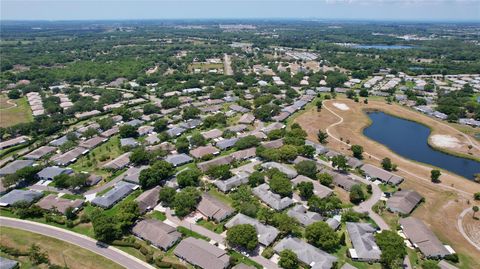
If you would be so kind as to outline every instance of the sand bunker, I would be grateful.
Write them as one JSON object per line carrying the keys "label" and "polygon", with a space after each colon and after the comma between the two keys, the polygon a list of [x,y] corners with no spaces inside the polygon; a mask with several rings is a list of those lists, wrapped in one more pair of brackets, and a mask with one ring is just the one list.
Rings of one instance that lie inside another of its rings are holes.
{"label": "sand bunker", "polygon": [[333,103],[333,107],[334,106],[339,109],[343,111],[346,111],[350,109],[346,104],[342,103]]}
{"label": "sand bunker", "polygon": [[431,138],[432,143],[437,146],[441,147],[452,148],[456,148],[461,147],[460,141],[456,138],[448,135],[433,135]]}

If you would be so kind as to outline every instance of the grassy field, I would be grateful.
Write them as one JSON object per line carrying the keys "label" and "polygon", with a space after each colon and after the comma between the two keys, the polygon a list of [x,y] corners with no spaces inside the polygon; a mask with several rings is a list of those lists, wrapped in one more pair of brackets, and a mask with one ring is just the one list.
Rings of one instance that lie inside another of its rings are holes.
{"label": "grassy field", "polygon": [[[51,262],[58,265],[66,265],[71,269],[94,269],[98,268],[113,269],[119,269],[123,267],[101,256],[79,247],[59,240],[54,238],[45,236],[38,234],[16,229],[6,227],[2,227],[2,231],[0,235],[2,245],[17,248],[22,250],[26,250],[34,243],[40,246],[41,250],[47,252]],[[20,261],[24,264],[19,268],[39,268],[30,264],[27,258],[20,258]]]}
{"label": "grassy field", "polygon": [[[12,100],[8,99],[5,95],[0,95],[0,127],[7,127],[15,125],[21,123],[29,122],[33,121],[33,116],[26,98],[26,96],[16,100]],[[12,103],[16,103],[15,107]]]}
{"label": "grassy field", "polygon": [[216,69],[223,70],[224,66],[223,67],[223,63],[193,63],[188,66],[188,70],[193,73],[194,69],[200,69],[205,72],[210,71],[208,70]]}
{"label": "grassy field", "polygon": [[[450,244],[463,258],[463,262],[480,268],[480,254],[463,237],[455,227],[457,218],[461,211],[467,207],[471,207],[472,199],[471,193],[478,189],[478,184],[451,173],[442,172],[442,186],[430,182],[430,172],[432,167],[406,159],[394,153],[384,146],[365,137],[361,131],[370,123],[364,109],[375,109],[387,112],[396,116],[407,117],[431,126],[433,134],[451,135],[460,140],[466,149],[466,141],[462,133],[452,125],[441,122],[396,104],[389,105],[383,100],[373,100],[369,98],[369,104],[357,103],[343,97],[338,97],[334,100],[324,102],[324,108],[318,113],[315,108],[306,111],[297,116],[296,120],[307,132],[309,140],[317,141],[316,135],[319,129],[324,130],[330,126],[329,130],[332,135],[345,141],[350,139],[350,144],[358,144],[363,146],[365,152],[379,158],[389,157],[400,168],[396,173],[405,178],[405,182],[401,184],[401,189],[413,189],[420,193],[427,201],[414,211],[413,215],[423,220],[445,244]],[[330,137],[326,146],[351,157],[349,146]],[[373,164],[380,167],[380,161],[365,153],[364,162]],[[337,102],[348,106],[349,110],[342,111],[331,104]],[[330,109],[343,118],[343,122],[334,126],[331,126],[341,120],[325,108]],[[462,192],[445,189],[453,187]],[[444,227],[451,227],[449,230]],[[453,129],[445,126],[454,127]]]}
{"label": "grassy field", "polygon": [[101,168],[103,164],[119,156],[123,153],[121,149],[119,140],[119,136],[112,136],[107,142],[102,144],[91,151],[86,155],[78,159],[75,163],[70,166],[73,170],[78,171],[92,172],[105,178],[111,175],[111,173]]}

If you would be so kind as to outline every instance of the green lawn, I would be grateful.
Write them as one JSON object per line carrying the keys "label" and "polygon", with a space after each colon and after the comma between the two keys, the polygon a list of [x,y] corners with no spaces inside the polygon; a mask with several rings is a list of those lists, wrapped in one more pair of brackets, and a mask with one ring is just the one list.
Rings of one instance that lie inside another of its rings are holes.
{"label": "green lawn", "polygon": [[229,256],[235,258],[239,263],[243,263],[247,265],[252,266],[259,269],[263,268],[261,265],[252,260],[247,257],[243,256],[242,254],[232,250],[228,251]]}
{"label": "green lawn", "polygon": [[184,236],[189,237],[193,237],[199,239],[205,240],[206,241],[210,241],[210,238],[207,237],[199,234],[193,231],[181,226],[178,226],[177,229],[177,231],[183,234]]}
{"label": "green lawn", "polygon": [[[19,249],[26,250],[34,243],[40,246],[41,250],[47,252],[51,262],[58,265],[66,265],[71,269],[92,269],[96,268],[115,269],[119,269],[123,267],[104,257],[72,244],[50,237],[17,229],[6,227],[2,227],[2,232],[0,236],[2,244]],[[39,268],[30,264],[27,257],[23,257],[19,259],[22,263],[23,262],[20,268]]]}
{"label": "green lawn", "polygon": [[166,215],[164,213],[157,211],[153,211],[149,214],[145,216],[150,217],[153,219],[157,219],[156,220],[162,221],[166,220]]}
{"label": "green lawn", "polygon": [[[26,97],[22,97],[18,99],[14,100],[10,100],[4,95],[0,95],[0,127],[7,127],[15,125],[20,123],[24,123],[33,121],[33,116],[29,105]],[[16,107],[10,104],[15,102]]]}
{"label": "green lawn", "polygon": [[233,199],[227,195],[218,191],[215,187],[212,187],[208,192],[210,195],[223,202],[231,206],[233,203]]}
{"label": "green lawn", "polygon": [[224,233],[224,223],[218,223],[218,224],[212,221],[208,221],[203,219],[199,221],[198,220],[197,224],[216,233],[221,234],[223,231]]}

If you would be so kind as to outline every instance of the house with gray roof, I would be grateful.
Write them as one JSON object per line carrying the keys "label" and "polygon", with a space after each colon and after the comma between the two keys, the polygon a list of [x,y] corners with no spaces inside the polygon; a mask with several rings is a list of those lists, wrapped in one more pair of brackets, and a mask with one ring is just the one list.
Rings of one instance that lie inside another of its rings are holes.
{"label": "house with gray roof", "polygon": [[135,127],[140,125],[143,124],[143,121],[138,119],[133,119],[124,123],[127,125],[129,125]]}
{"label": "house with gray roof", "polygon": [[193,156],[195,158],[201,158],[207,155],[215,155],[219,154],[220,151],[216,148],[211,145],[207,145],[205,146],[201,146],[192,150],[190,150],[189,154]]}
{"label": "house with gray roof", "polygon": [[84,200],[80,199],[70,200],[72,199],[67,199],[59,197],[55,194],[49,194],[37,202],[36,205],[46,210],[52,210],[60,213],[65,214],[69,208],[71,208],[75,211],[76,211],[81,208],[84,202]]}
{"label": "house with gray roof", "polygon": [[186,129],[192,129],[196,128],[204,123],[199,119],[190,119],[186,121],[179,124],[179,127]]}
{"label": "house with gray roof", "polygon": [[248,224],[254,226],[257,232],[259,244],[260,243],[265,246],[268,246],[274,242],[279,233],[279,231],[275,227],[263,224],[256,219],[247,216],[241,213],[239,213],[236,215],[225,224],[225,227],[230,228],[234,226],[244,224]]}
{"label": "house with gray roof", "polygon": [[313,188],[313,193],[317,196],[321,198],[324,198],[329,196],[333,194],[333,190],[319,183],[319,181],[310,179],[311,178],[301,175],[299,175],[292,180],[292,184],[295,186],[302,182],[310,182],[313,184],[314,190]]}
{"label": "house with gray roof", "polygon": [[307,140],[305,141],[305,145],[307,145],[311,146],[315,148],[315,153],[318,154],[326,154],[328,152],[328,148],[320,144]]}
{"label": "house with gray roof", "polygon": [[381,251],[375,241],[374,234],[377,230],[371,224],[367,223],[361,223],[347,222],[346,226],[348,234],[353,246],[353,249],[349,249],[348,253],[352,260],[356,260],[370,262],[375,262],[380,260]]}
{"label": "house with gray roof", "polygon": [[293,204],[293,200],[289,197],[283,197],[283,198],[278,194],[274,193],[270,190],[270,186],[266,183],[264,183],[252,189],[254,195],[255,195],[260,199],[266,204],[272,208],[278,211],[280,211],[288,207]]}
{"label": "house with gray roof", "polygon": [[174,244],[180,240],[182,235],[173,227],[163,222],[153,219],[145,219],[138,222],[132,229],[132,233],[136,236],[151,243],[153,245],[165,251],[172,247]]}
{"label": "house with gray roof", "polygon": [[56,165],[65,166],[76,161],[80,156],[86,154],[89,150],[82,147],[76,147],[62,154],[59,154],[52,156],[50,160],[56,164]]}
{"label": "house with gray roof", "polygon": [[197,206],[197,210],[204,216],[208,219],[212,219],[219,223],[234,213],[233,208],[228,205],[224,203],[207,193],[203,193],[201,200]]}
{"label": "house with gray roof", "polygon": [[397,212],[403,214],[410,214],[417,205],[421,202],[423,198],[420,194],[413,190],[401,190],[396,192],[390,197],[386,203],[387,208],[392,212]]}
{"label": "house with gray roof", "polygon": [[244,160],[256,157],[256,148],[252,147],[247,149],[236,151],[230,154],[229,156],[230,156],[235,160]]}
{"label": "house with gray roof", "polygon": [[262,128],[261,131],[267,134],[274,130],[281,129],[285,128],[285,125],[281,123],[277,122],[271,124],[266,127]]}
{"label": "house with gray roof", "polygon": [[35,191],[31,190],[25,190],[15,189],[0,197],[0,205],[1,207],[5,207],[10,206],[18,202],[22,202],[24,201],[30,203],[31,203],[36,200],[42,196],[42,193],[40,192]]}
{"label": "house with gray roof", "polygon": [[222,150],[224,150],[232,147],[236,144],[235,143],[240,139],[235,137],[234,138],[226,139],[221,140],[216,143],[216,147],[217,147]]}
{"label": "house with gray roof", "polygon": [[251,110],[244,107],[240,106],[236,104],[232,104],[231,106],[230,104],[230,109],[236,112],[242,113],[246,113],[250,111]]}
{"label": "house with gray roof", "polygon": [[119,127],[117,126],[116,126],[112,127],[112,128],[105,131],[101,133],[100,132],[100,136],[106,137],[110,137],[118,133],[119,133]]}
{"label": "house with gray roof", "polygon": [[46,155],[47,155],[55,151],[56,149],[55,147],[49,146],[43,146],[39,148],[34,150],[26,155],[23,156],[23,158],[31,160],[36,160],[40,159]]}
{"label": "house with gray roof", "polygon": [[158,203],[159,199],[159,193],[161,189],[161,186],[157,186],[144,192],[138,196],[135,200],[138,204],[140,213],[142,214],[149,210],[153,209]]}
{"label": "house with gray roof", "polygon": [[447,255],[451,254],[448,250],[432,231],[419,219],[412,217],[409,217],[398,220],[404,233],[412,244],[414,246],[419,249],[422,254],[427,258],[441,258]]}
{"label": "house with gray roof", "polygon": [[281,252],[286,249],[290,250],[296,254],[298,258],[303,264],[308,265],[312,269],[331,269],[337,261],[336,257],[318,248],[317,248],[298,238],[288,237],[281,240],[274,248],[275,252],[279,254]]}
{"label": "house with gray roof", "polygon": [[229,164],[235,159],[230,155],[225,155],[227,156],[221,156],[211,160],[199,163],[197,163],[197,167],[204,172],[206,172],[209,168],[220,165]]}
{"label": "house with gray roof", "polygon": [[197,267],[204,269],[223,269],[227,268],[230,264],[230,258],[225,250],[223,250],[211,244],[204,240],[198,239],[192,237],[188,237],[180,242],[175,249],[174,254],[181,259],[186,261],[191,264]]}
{"label": "house with gray roof", "polygon": [[37,173],[37,177],[40,179],[45,180],[52,180],[57,176],[63,174],[72,174],[73,172],[73,170],[68,168],[63,168],[56,166],[49,166],[51,167],[46,167],[41,170],[41,171]]}
{"label": "house with gray roof", "polygon": [[370,164],[364,164],[361,169],[365,174],[367,178],[368,179],[379,180],[386,184],[397,185],[401,183],[404,179],[401,177],[383,169],[377,167]]}
{"label": "house with gray roof", "polygon": [[139,184],[139,178],[141,171],[145,170],[146,169],[150,167],[146,165],[138,167],[131,166],[124,174],[123,180],[130,183]]}
{"label": "house with gray roof", "polygon": [[101,144],[107,141],[108,139],[101,136],[95,136],[91,138],[80,142],[78,145],[81,147],[89,149],[92,149]]}
{"label": "house with gray roof", "polygon": [[217,180],[212,183],[221,191],[225,193],[243,184],[244,184],[248,183],[250,174],[245,172],[239,172],[239,173],[226,180]]}
{"label": "house with gray roof", "polygon": [[238,123],[243,124],[250,124],[255,121],[255,117],[254,115],[250,113],[245,113],[247,114],[243,114],[240,118],[238,122]]}
{"label": "house with gray roof", "polygon": [[284,139],[276,139],[278,140],[266,141],[261,143],[262,146],[266,148],[279,148],[283,146],[284,145],[283,140]]}
{"label": "house with gray roof", "polygon": [[123,199],[140,186],[130,183],[123,181],[119,181],[121,182],[116,183],[114,187],[110,190],[101,196],[97,197],[96,197],[92,200],[92,204],[107,209],[111,207],[118,202]]}
{"label": "house with gray roof", "polygon": [[34,162],[33,160],[14,160],[14,161],[9,163],[0,169],[0,176],[3,176],[13,174],[17,172],[19,170],[26,167],[33,166]]}
{"label": "house with gray roof", "polygon": [[127,166],[130,162],[129,156],[131,155],[131,152],[126,152],[114,159],[106,163],[102,166],[102,168],[118,170],[119,169],[121,169]]}
{"label": "house with gray roof", "polygon": [[298,174],[296,170],[295,169],[288,166],[287,165],[275,162],[266,162],[261,165],[263,168],[268,170],[271,169],[275,168],[279,170],[280,172],[284,173],[287,177],[291,179],[295,178]]}
{"label": "house with gray roof", "polygon": [[193,161],[193,158],[192,158],[186,154],[182,153],[181,154],[177,154],[169,155],[165,157],[165,161],[166,161],[176,167]]}
{"label": "house with gray roof", "polygon": [[120,142],[121,147],[136,147],[140,144],[133,138],[122,138],[121,137]]}
{"label": "house with gray roof", "polygon": [[[50,145],[58,147],[63,145],[64,144],[69,141],[67,137],[67,135],[65,135],[61,137],[52,141],[49,143]],[[78,138],[78,136],[75,132],[74,135],[75,133]]]}
{"label": "house with gray roof", "polygon": [[315,222],[322,221],[323,217],[319,214],[315,212],[308,211],[306,207],[302,205],[297,205],[292,208],[288,210],[287,215],[294,218],[301,224],[304,226],[307,226]]}
{"label": "house with gray roof", "polygon": [[19,262],[17,261],[2,257],[0,257],[0,269],[14,269],[19,268]]}
{"label": "house with gray roof", "polygon": [[338,219],[335,215],[333,218],[329,218],[324,221],[334,230],[336,230],[340,227],[341,221],[340,223],[341,218],[339,217]]}
{"label": "house with gray roof", "polygon": [[201,133],[204,138],[207,139],[214,139],[222,136],[223,132],[221,130],[215,129],[211,129],[213,130],[206,131]]}
{"label": "house with gray roof", "polygon": [[174,138],[179,136],[186,131],[186,129],[179,127],[173,127],[169,129],[166,132],[168,136]]}
{"label": "house with gray roof", "polygon": [[345,174],[339,173],[336,172],[328,169],[322,169],[321,172],[330,174],[333,178],[333,182],[335,185],[340,187],[347,191],[350,191],[353,186],[358,184],[361,183]]}

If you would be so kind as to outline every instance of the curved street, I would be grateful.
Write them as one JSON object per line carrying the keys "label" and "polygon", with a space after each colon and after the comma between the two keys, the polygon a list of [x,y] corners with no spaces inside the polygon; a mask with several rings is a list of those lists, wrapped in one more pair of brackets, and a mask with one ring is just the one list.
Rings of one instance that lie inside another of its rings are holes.
{"label": "curved street", "polygon": [[109,259],[122,266],[129,269],[154,269],[154,267],[112,246],[104,247],[97,245],[97,241],[89,237],[56,227],[30,221],[23,220],[4,217],[0,217],[0,226],[4,226],[40,234],[58,239],[78,246]]}

